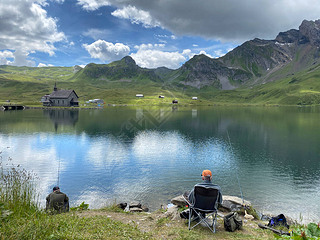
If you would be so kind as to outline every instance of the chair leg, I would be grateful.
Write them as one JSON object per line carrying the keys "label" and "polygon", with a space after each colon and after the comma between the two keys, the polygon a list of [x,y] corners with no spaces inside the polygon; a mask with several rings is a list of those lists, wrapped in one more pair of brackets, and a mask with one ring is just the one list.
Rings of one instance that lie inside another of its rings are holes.
{"label": "chair leg", "polygon": [[[217,213],[210,214],[206,217],[202,216],[202,214],[194,210],[195,211],[192,211],[192,208],[190,208],[189,215],[189,221],[188,226],[189,230],[190,230],[194,228],[203,222],[210,230],[213,233],[217,232],[216,231],[216,221]],[[198,216],[195,218],[199,218],[199,222],[198,222],[194,225],[191,228],[191,221],[193,212],[197,215]],[[212,225],[208,222],[208,217],[211,216],[212,216],[213,220]]]}
{"label": "chair leg", "polygon": [[191,223],[192,209],[193,208],[189,208],[189,218],[188,227],[190,231],[191,229],[190,227]]}

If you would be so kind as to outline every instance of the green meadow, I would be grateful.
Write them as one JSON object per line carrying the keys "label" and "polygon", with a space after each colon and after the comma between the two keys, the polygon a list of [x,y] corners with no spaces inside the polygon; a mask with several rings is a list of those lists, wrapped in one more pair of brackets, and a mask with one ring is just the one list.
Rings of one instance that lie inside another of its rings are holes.
{"label": "green meadow", "polygon": [[[104,100],[106,104],[141,105],[163,105],[171,104],[173,99],[177,99],[180,105],[234,105],[232,104],[249,105],[316,105],[320,104],[320,69],[316,66],[312,69],[298,73],[276,81],[254,86],[245,85],[234,90],[219,90],[213,87],[206,87],[199,89],[163,81],[152,81],[144,76],[125,80],[86,79],[80,78],[74,72],[72,67],[48,67],[38,68],[6,66],[0,66],[0,103],[5,103],[8,99],[12,103],[22,104],[30,106],[41,106],[40,100],[43,95],[51,93],[56,82],[58,89],[74,89],[80,98],[80,103],[82,107],[90,99],[99,98]],[[137,94],[143,94],[145,98],[138,98],[134,96]],[[197,100],[192,100],[193,95],[199,98]],[[166,97],[163,99],[159,98],[159,94]]]}

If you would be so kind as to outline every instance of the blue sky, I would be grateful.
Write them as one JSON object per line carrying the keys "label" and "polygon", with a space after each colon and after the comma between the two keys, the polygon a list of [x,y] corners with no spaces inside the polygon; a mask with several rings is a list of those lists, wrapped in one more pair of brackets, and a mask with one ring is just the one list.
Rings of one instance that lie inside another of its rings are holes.
{"label": "blue sky", "polygon": [[204,53],[213,58],[219,57],[246,41],[256,37],[266,39],[274,39],[279,32],[295,28],[297,30],[303,19],[314,20],[320,18],[320,2],[316,0],[241,0],[226,0],[222,1],[214,0],[70,0],[0,0],[0,65],[33,66],[37,67],[54,66],[70,66],[79,65],[84,66],[89,63],[109,63],[128,55],[132,57],[140,67],[153,68],[164,66],[174,69],[178,68],[196,54]]}

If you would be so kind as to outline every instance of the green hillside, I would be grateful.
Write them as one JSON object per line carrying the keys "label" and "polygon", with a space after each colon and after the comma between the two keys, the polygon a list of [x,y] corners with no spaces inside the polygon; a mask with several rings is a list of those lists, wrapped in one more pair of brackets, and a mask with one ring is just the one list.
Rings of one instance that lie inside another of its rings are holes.
{"label": "green hillside", "polygon": [[[141,104],[148,105],[167,104],[171,103],[172,99],[178,99],[180,104],[195,104],[199,105],[218,104],[253,104],[307,105],[320,104],[320,66],[318,65],[309,69],[282,79],[275,82],[271,82],[250,88],[244,87],[232,90],[219,90],[213,86],[204,87],[200,89],[189,86],[185,86],[173,83],[168,80],[156,77],[152,80],[148,78],[148,74],[140,73],[136,75],[132,73],[132,77],[125,79],[115,78],[109,81],[88,77],[85,79],[81,76],[81,72],[74,73],[72,68],[68,67],[57,67],[39,68],[4,66],[0,66],[0,103],[10,100],[14,103],[23,103],[27,105],[41,105],[40,98],[44,95],[52,92],[53,87],[56,81],[58,88],[64,89],[74,89],[80,97],[80,103],[82,104],[89,99],[96,98],[104,99],[106,103],[113,104]],[[134,97],[138,93],[142,93],[145,97],[141,99]],[[198,101],[191,100],[191,96],[198,96]],[[158,95],[164,95],[165,99],[159,99]]]}

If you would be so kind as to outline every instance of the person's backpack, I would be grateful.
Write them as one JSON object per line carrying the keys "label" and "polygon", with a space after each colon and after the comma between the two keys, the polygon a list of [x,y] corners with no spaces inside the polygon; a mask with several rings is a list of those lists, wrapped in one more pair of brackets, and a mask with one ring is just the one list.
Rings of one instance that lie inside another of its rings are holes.
{"label": "person's backpack", "polygon": [[289,224],[288,226],[285,216],[282,214],[279,215],[275,217],[272,217],[269,221],[268,225],[267,226],[271,227],[280,226],[284,226],[288,228],[289,228]]}
{"label": "person's backpack", "polygon": [[224,217],[224,227],[226,231],[233,232],[236,230],[241,229],[243,224],[242,220],[238,214],[237,212],[232,212]]}

